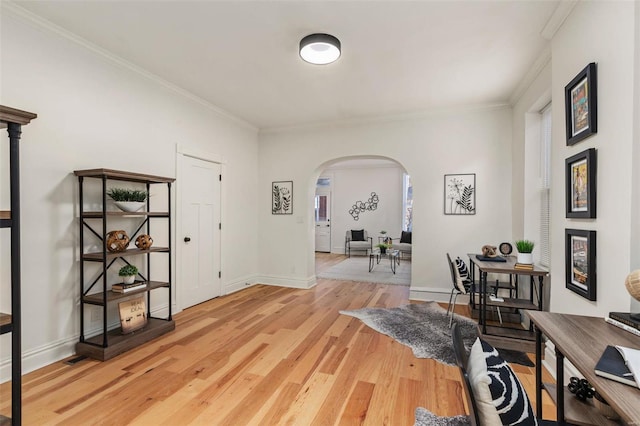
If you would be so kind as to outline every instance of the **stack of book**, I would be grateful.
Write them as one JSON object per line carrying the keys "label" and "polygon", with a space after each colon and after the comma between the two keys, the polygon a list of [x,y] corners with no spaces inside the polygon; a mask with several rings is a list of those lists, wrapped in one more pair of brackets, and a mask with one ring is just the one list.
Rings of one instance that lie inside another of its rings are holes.
{"label": "stack of book", "polygon": [[533,264],[529,264],[515,263],[514,268],[514,269],[525,270],[532,270],[534,269],[534,265]]}
{"label": "stack of book", "polygon": [[630,313],[618,312],[610,312],[608,317],[605,317],[605,320],[609,323],[627,331],[640,337],[640,322],[632,318]]}
{"label": "stack of book", "polygon": [[111,289],[113,292],[122,293],[130,292],[131,291],[146,288],[146,282],[143,282],[137,281],[131,284],[127,284],[121,283],[112,285]]}

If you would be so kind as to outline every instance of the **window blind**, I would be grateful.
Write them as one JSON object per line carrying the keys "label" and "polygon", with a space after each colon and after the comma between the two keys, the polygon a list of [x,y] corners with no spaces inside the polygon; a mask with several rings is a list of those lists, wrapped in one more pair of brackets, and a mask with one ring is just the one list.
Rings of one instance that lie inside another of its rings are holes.
{"label": "window blind", "polygon": [[552,113],[551,103],[541,111],[541,118],[540,169],[540,181],[541,185],[540,190],[540,262],[543,266],[550,267],[550,198],[551,176],[551,145]]}

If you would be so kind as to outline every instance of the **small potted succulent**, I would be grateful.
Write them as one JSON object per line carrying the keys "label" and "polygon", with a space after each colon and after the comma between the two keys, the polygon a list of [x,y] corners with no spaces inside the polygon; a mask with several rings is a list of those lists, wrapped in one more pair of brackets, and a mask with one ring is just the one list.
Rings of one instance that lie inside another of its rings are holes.
{"label": "small potted succulent", "polygon": [[124,265],[119,271],[119,276],[123,278],[122,279],[124,284],[131,284],[135,281],[135,277],[138,273],[138,269],[136,266],[132,265]]}
{"label": "small potted succulent", "polygon": [[123,211],[130,212],[135,212],[139,210],[143,207],[148,196],[148,192],[143,190],[124,188],[112,188],[107,191],[107,195],[112,199],[117,207]]}
{"label": "small potted succulent", "polygon": [[523,264],[533,264],[533,258],[532,253],[535,243],[529,240],[519,240],[515,243],[518,251],[517,262]]}

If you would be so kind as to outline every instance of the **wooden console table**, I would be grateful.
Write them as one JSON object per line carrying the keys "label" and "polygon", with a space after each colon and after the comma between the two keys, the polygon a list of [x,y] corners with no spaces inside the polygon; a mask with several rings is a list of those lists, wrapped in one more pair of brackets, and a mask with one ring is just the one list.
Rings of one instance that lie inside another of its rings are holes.
{"label": "wooden console table", "polygon": [[[619,424],[605,418],[596,411],[592,403],[582,403],[565,389],[564,382],[564,359],[569,360],[603,397],[628,425],[640,425],[640,389],[598,376],[594,373],[594,367],[604,351],[607,345],[619,345],[640,350],[640,338],[606,322],[603,318],[535,311],[525,311],[536,328],[536,404],[538,418],[542,415],[541,393],[543,385],[556,403],[558,424],[566,422],[583,425],[593,424],[598,425]],[[556,361],[556,385],[542,384],[542,333],[555,345]]]}

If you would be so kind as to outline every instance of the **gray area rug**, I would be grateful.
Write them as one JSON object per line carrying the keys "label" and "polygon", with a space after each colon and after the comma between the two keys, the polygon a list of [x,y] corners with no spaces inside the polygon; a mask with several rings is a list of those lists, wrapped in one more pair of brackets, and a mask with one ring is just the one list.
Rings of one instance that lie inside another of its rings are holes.
{"label": "gray area rug", "polygon": [[415,412],[415,421],[414,426],[466,426],[471,424],[467,415],[460,415],[452,417],[444,417],[438,416],[421,407],[418,407]]}
{"label": "gray area rug", "polygon": [[[356,310],[340,311],[341,314],[352,316],[361,320],[369,327],[392,338],[401,343],[411,348],[416,358],[430,358],[449,365],[455,365],[455,357],[449,325],[449,319],[446,314],[446,310],[433,301],[420,304],[409,304],[394,308],[364,308]],[[458,324],[467,350],[469,350],[477,337],[477,324],[474,320],[455,314],[454,319]],[[529,366],[535,366],[523,352],[498,349],[501,356],[508,362]]]}
{"label": "gray area rug", "polygon": [[407,259],[402,259],[396,270],[396,274],[392,273],[390,267],[390,260],[387,258],[382,258],[379,264],[376,264],[372,272],[368,272],[369,264],[369,256],[352,256],[337,264],[318,275],[319,278],[344,280],[368,282],[398,285],[410,285],[411,281],[411,261]]}

